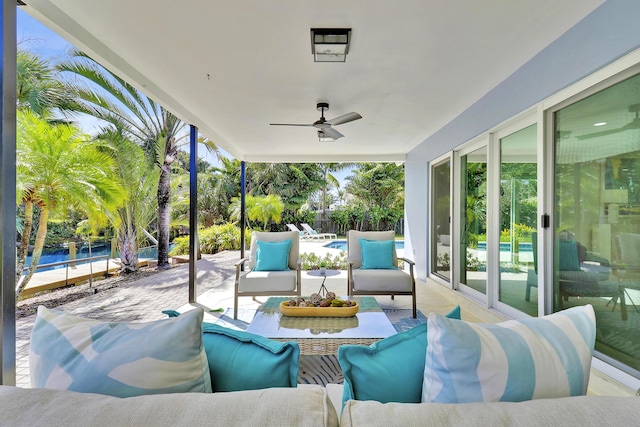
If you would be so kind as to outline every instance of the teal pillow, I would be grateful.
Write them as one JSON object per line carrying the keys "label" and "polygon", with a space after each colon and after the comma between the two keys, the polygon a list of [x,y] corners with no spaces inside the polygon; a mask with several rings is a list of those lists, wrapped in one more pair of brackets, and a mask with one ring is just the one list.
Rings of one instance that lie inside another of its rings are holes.
{"label": "teal pillow", "polygon": [[290,238],[279,242],[273,242],[257,241],[256,262],[254,271],[284,271],[289,270],[289,255],[292,242]]}
{"label": "teal pillow", "polygon": [[398,269],[394,264],[394,260],[395,240],[370,240],[359,238],[359,243],[361,247],[362,259],[362,264],[361,269]]}
{"label": "teal pillow", "polygon": [[[210,323],[203,323],[204,349],[208,359],[212,388],[214,392],[221,392],[269,388],[274,387],[297,387],[299,364],[299,345],[295,342],[282,342],[273,340],[240,330],[234,330]],[[169,316],[179,316],[178,312],[172,310],[162,311]]]}
{"label": "teal pillow", "polygon": [[595,314],[591,304],[571,308],[546,316],[521,320],[511,320],[495,324],[470,323],[459,320],[448,319],[436,314],[431,314],[428,319],[428,346],[426,354],[422,401],[444,403],[493,402],[518,402],[534,399],[557,398],[586,394],[595,340]]}
{"label": "teal pillow", "polygon": [[153,394],[199,392],[211,392],[209,367],[203,345],[202,332],[203,309],[199,308],[177,318],[144,323],[103,322],[79,317],[39,306],[32,333],[29,359],[31,384],[35,388],[49,388],[124,397]]}
{"label": "teal pillow", "polygon": [[[338,350],[338,360],[344,374],[343,404],[348,400],[372,400],[383,402],[419,403],[421,398],[427,343],[427,323],[423,323],[404,332],[393,335],[369,346],[349,345],[341,345]],[[460,307],[458,306],[445,316],[460,320]]]}
{"label": "teal pillow", "polygon": [[563,241],[559,241],[559,271],[580,271],[580,264],[578,254],[577,245],[576,241],[570,240],[565,240]]}

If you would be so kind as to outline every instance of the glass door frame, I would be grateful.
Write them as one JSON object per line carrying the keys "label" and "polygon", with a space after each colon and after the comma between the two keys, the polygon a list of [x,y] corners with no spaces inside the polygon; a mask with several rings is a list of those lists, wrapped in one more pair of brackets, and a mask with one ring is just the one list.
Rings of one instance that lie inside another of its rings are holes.
{"label": "glass door frame", "polygon": [[[489,235],[487,231],[487,245],[491,245],[491,256],[492,264],[487,266],[487,270],[493,273],[488,276],[491,286],[487,285],[489,305],[513,319],[529,318],[530,316],[501,301],[499,297],[500,287],[500,205],[500,171],[502,163],[501,150],[501,140],[532,125],[537,125],[536,148],[537,176],[537,220],[538,242],[541,238],[540,218],[543,204],[543,186],[544,172],[540,170],[544,167],[543,156],[544,133],[541,119],[542,113],[537,109],[532,109],[501,127],[491,134],[489,149],[489,159],[496,166],[490,169],[489,180],[489,198],[493,212],[487,214],[492,222],[488,226],[493,230]],[[540,257],[541,247],[538,243],[538,314],[540,315],[542,304],[540,304],[545,294],[542,284],[546,282],[542,279]]]}
{"label": "glass door frame", "polygon": [[[461,282],[461,240],[463,227],[461,223],[464,220],[462,216],[462,161],[462,157],[482,148],[489,150],[491,135],[486,134],[469,142],[453,152],[454,160],[452,170],[453,201],[452,234],[451,250],[452,254],[452,288],[461,291],[466,295],[488,307],[489,281],[491,256],[489,251],[487,251],[487,292],[484,294]],[[489,151],[487,151],[487,188],[489,191],[489,178],[491,167]],[[487,211],[491,201],[490,195],[487,193]],[[491,224],[488,220],[487,227],[487,236],[490,232]]]}
{"label": "glass door frame", "polygon": [[[429,250],[428,277],[449,288],[454,290],[454,262],[453,258],[454,250],[454,238],[456,225],[453,214],[453,207],[455,203],[454,186],[453,187],[454,177],[454,157],[453,152],[450,152],[430,162],[429,167],[429,178],[430,188],[429,193],[431,196],[428,201],[429,205],[427,222],[430,226],[429,235]],[[449,210],[450,244],[449,248],[450,268],[450,276],[448,281],[446,278],[434,273],[433,258],[434,254],[437,254],[437,247],[433,244],[435,232],[436,231],[434,222],[435,216],[436,203],[433,198],[435,186],[435,176],[434,169],[449,161],[450,168],[449,179],[449,191],[450,197]]]}

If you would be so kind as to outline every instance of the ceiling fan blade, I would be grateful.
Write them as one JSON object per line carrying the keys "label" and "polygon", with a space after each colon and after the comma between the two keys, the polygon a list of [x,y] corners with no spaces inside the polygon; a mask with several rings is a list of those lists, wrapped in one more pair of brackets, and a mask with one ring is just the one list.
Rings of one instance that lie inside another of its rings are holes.
{"label": "ceiling fan blade", "polygon": [[327,127],[322,130],[326,136],[328,136],[334,139],[337,139],[343,137],[345,136],[336,130],[330,127]]}
{"label": "ceiling fan blade", "polygon": [[351,112],[326,121],[326,123],[333,125],[337,125],[349,122],[360,119],[363,117],[361,115],[355,112]]}
{"label": "ceiling fan blade", "polygon": [[276,126],[295,126],[310,127],[314,125],[312,124],[297,124],[279,123],[272,123],[269,125]]}

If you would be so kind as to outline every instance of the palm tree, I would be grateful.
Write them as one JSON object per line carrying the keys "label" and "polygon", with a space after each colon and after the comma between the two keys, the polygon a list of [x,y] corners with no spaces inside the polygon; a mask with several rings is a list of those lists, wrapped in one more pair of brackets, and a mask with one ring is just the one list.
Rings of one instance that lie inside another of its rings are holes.
{"label": "palm tree", "polygon": [[[160,172],[157,187],[157,213],[158,269],[170,268],[168,257],[169,247],[171,192],[171,176],[172,164],[176,161],[179,145],[187,142],[188,132],[184,132],[185,124],[173,114],[140,92],[134,87],[102,66],[85,54],[77,50],[72,52],[72,59],[58,64],[60,71],[73,73],[82,80],[83,84],[67,83],[68,90],[77,96],[79,101],[75,110],[103,120],[118,129],[122,129],[126,136],[140,145],[154,161]],[[210,152],[218,152],[217,148],[212,141],[205,140],[203,144]],[[99,87],[105,95],[100,94],[92,87]]]}
{"label": "palm tree", "polygon": [[[245,201],[245,207],[247,214],[247,219],[250,221],[262,222],[263,228],[266,231],[268,223],[272,221],[278,223],[281,221],[284,205],[279,196],[275,195],[259,196],[255,196],[247,195]],[[232,199],[229,209],[229,213],[231,218],[236,221],[240,220],[241,213],[240,204],[240,199],[236,197]]]}
{"label": "palm tree", "polygon": [[113,160],[103,152],[74,126],[64,124],[52,125],[29,110],[17,112],[17,143],[16,158],[18,203],[25,202],[26,212],[33,212],[33,205],[37,204],[40,210],[40,217],[29,272],[20,283],[16,293],[17,297],[27,284],[34,273],[43,249],[49,220],[62,215],[70,208],[76,207],[82,210],[92,219],[104,218],[108,210],[113,208],[122,200],[123,194],[120,183],[114,172]]}
{"label": "palm tree", "polygon": [[[60,107],[72,104],[72,99],[63,89],[61,84],[57,79],[57,75],[48,62],[31,53],[18,49],[16,66],[17,94],[16,101],[18,110],[30,110],[47,120],[53,117],[53,112]],[[20,244],[17,251],[16,282],[21,278],[27,256],[29,244],[33,226],[33,208],[34,204],[32,198],[33,194],[27,193],[18,196],[21,198],[20,204],[24,204],[24,219],[18,229],[20,236]]]}
{"label": "palm tree", "polygon": [[321,163],[320,166],[324,179],[324,184],[322,188],[321,209],[322,210],[321,217],[323,223],[326,219],[326,208],[327,195],[329,187],[339,187],[339,180],[330,172],[337,172],[353,167],[355,163]]}
{"label": "palm tree", "polygon": [[142,148],[117,131],[105,130],[97,138],[108,142],[114,148],[108,152],[113,157],[116,167],[116,172],[120,177],[126,197],[122,204],[118,206],[112,219],[117,231],[117,242],[121,265],[121,272],[127,273],[136,271],[138,267],[139,251],[141,243],[146,239],[144,230],[148,228],[154,217],[154,199],[153,190],[157,184],[159,171],[149,159]]}
{"label": "palm tree", "polygon": [[73,98],[64,88],[58,78],[56,71],[52,68],[48,62],[29,52],[18,49],[17,54],[16,70],[17,90],[16,96],[17,106],[18,110],[30,109],[40,116],[49,119],[55,110],[65,106],[69,106],[73,104]]}

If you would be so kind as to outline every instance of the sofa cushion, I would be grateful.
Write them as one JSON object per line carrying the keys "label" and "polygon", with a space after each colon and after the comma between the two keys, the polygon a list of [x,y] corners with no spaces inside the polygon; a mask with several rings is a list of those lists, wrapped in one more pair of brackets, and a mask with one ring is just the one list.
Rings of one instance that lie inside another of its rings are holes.
{"label": "sofa cushion", "polygon": [[[394,402],[417,403],[421,401],[421,396],[427,340],[427,324],[423,323],[408,330],[381,340],[369,346],[353,345],[341,345],[338,350],[338,360],[344,376],[343,403],[350,399],[365,400],[374,400],[382,402]],[[458,306],[445,316],[452,318],[460,319],[460,307]]]}
{"label": "sofa cushion", "polygon": [[302,385],[297,388],[276,388],[225,393],[186,393],[166,395],[156,395],[121,398],[92,394],[84,394],[58,390],[34,389],[0,386],[0,400],[2,408],[0,412],[0,425],[15,427],[51,426],[80,427],[144,427],[207,426],[211,425],[222,426],[327,426],[334,427],[338,425],[338,416],[323,387],[318,385]]}
{"label": "sofa cushion", "polygon": [[595,339],[595,315],[591,304],[564,310],[551,315],[518,321],[513,320],[495,324],[477,324],[451,319],[435,314],[429,316],[428,339],[422,396],[422,402],[458,403],[502,401],[514,402],[534,399],[563,397],[586,394]]}
{"label": "sofa cushion", "polygon": [[[300,352],[298,342],[281,342],[243,331],[230,329],[219,325],[205,322],[203,325],[204,345],[208,360],[213,392],[218,392],[268,388],[273,387],[296,387],[298,377]],[[172,310],[162,311],[171,317],[178,316],[179,312]]]}
{"label": "sofa cushion", "polygon": [[516,403],[508,402],[475,403],[457,404],[431,403],[427,404],[383,403],[372,401],[348,401],[342,410],[340,422],[341,427],[372,426],[419,426],[423,427],[498,426],[536,427],[547,426],[625,426],[636,425],[640,416],[640,406],[637,402],[638,397],[583,396],[552,399],[542,399]]}
{"label": "sofa cushion", "polygon": [[257,241],[256,262],[255,271],[282,271],[289,270],[288,264],[289,260],[289,255],[292,242],[290,238],[279,242],[273,242]]}
{"label": "sofa cushion", "polygon": [[398,269],[394,264],[393,256],[395,248],[395,240],[369,240],[361,238],[358,241],[360,245],[362,254],[362,262],[361,269]]}
{"label": "sofa cushion", "polygon": [[63,389],[125,397],[148,394],[198,392],[211,392],[209,367],[203,345],[202,332],[203,309],[199,308],[178,318],[144,323],[104,322],[79,317],[39,306],[31,338],[30,357],[29,361],[32,387]]}

